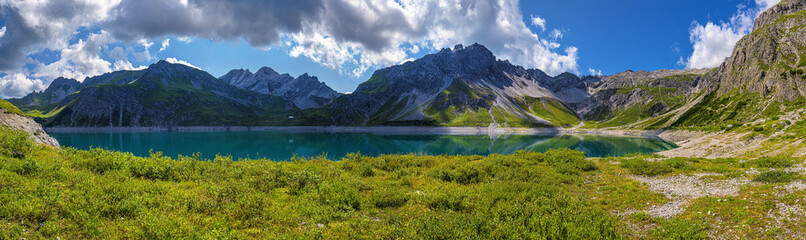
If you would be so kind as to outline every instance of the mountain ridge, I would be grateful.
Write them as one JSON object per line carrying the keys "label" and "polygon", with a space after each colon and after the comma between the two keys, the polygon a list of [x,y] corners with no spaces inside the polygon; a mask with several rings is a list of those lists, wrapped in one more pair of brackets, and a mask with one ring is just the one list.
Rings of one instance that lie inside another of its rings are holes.
{"label": "mountain ridge", "polygon": [[321,107],[329,103],[340,94],[319,80],[314,76],[310,76],[306,73],[295,78],[286,73],[281,74],[269,67],[264,66],[255,73],[253,73],[247,69],[234,69],[219,78],[223,81],[241,88],[265,94],[281,96],[292,101],[299,109],[305,109],[317,107]]}
{"label": "mountain ridge", "polygon": [[[753,32],[740,40],[730,58],[718,68],[708,69],[627,71],[609,76],[578,76],[569,72],[552,77],[538,69],[527,69],[499,59],[488,49],[480,44],[462,45],[444,49],[415,60],[377,70],[350,94],[339,94],[315,77],[304,74],[295,78],[264,66],[254,73],[246,69],[234,69],[216,79],[201,70],[164,68],[169,63],[160,61],[141,71],[121,71],[85,79],[77,94],[67,94],[75,85],[74,81],[58,80],[43,92],[12,100],[17,105],[28,103],[46,93],[53,99],[63,98],[55,108],[52,102],[43,101],[52,110],[67,106],[87,89],[94,94],[99,88],[111,88],[135,84],[154,73],[163,77],[152,86],[188,90],[201,89],[223,99],[233,95],[240,95],[225,101],[235,102],[231,106],[248,112],[256,102],[243,99],[252,95],[237,91],[218,91],[222,83],[250,92],[285,99],[284,107],[248,116],[261,120],[233,123],[252,125],[328,125],[361,126],[408,125],[496,127],[552,127],[726,130],[763,117],[773,117],[789,111],[803,99],[806,61],[806,32],[800,30],[806,24],[806,3],[802,1],[786,1],[761,14]],[[50,125],[57,114],[51,111],[40,115]],[[201,125],[221,125],[221,121],[208,122],[196,121]],[[176,122],[158,121],[150,124],[180,124]],[[56,91],[60,86],[68,86],[68,90]]]}

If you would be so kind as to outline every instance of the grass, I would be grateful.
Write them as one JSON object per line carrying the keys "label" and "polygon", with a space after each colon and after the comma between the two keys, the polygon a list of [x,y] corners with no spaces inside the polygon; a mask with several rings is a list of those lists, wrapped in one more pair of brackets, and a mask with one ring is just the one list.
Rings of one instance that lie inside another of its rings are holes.
{"label": "grass", "polygon": [[0,99],[0,109],[1,109],[6,112],[21,115],[25,115],[21,110],[6,100]]}
{"label": "grass", "polygon": [[[592,159],[572,150],[551,150],[544,153],[520,151],[510,155],[458,156],[383,155],[376,158],[352,153],[336,162],[323,156],[279,162],[262,159],[232,159],[224,155],[206,159],[199,155],[170,158],[154,151],[148,158],[99,149],[79,150],[68,148],[58,149],[32,144],[25,133],[6,129],[0,131],[0,214],[0,239],[83,238],[141,239],[208,238],[331,239],[606,239],[703,239],[711,233],[727,232],[726,226],[746,224],[746,228],[730,228],[743,238],[773,238],[785,231],[803,233],[803,220],[794,218],[779,226],[780,232],[767,232],[761,229],[772,221],[768,212],[779,204],[799,204],[804,192],[776,193],[782,179],[797,181],[801,177],[774,170],[760,174],[773,176],[758,185],[748,185],[729,201],[707,197],[694,199],[681,215],[668,218],[655,217],[639,211],[670,202],[663,194],[650,191],[647,185],[628,177],[633,174],[652,176],[705,172],[722,173],[731,177],[744,177],[734,173],[753,168],[779,169],[796,164],[801,160],[779,157],[747,160],[733,159],[668,158],[658,155],[633,155],[624,157]],[[640,210],[628,215],[613,214],[627,210]]]}
{"label": "grass", "polygon": [[0,232],[2,239],[37,238],[141,238],[154,239],[177,238],[389,238],[416,239],[547,238],[618,238],[624,234],[616,217],[564,189],[579,188],[585,174],[596,170],[596,166],[579,152],[560,150],[545,153],[521,152],[511,155],[469,156],[436,156],[388,155],[373,158],[354,153],[337,162],[321,157],[281,162],[242,159],[236,162],[225,155],[206,160],[198,156],[181,156],[175,159],[156,153],[144,158],[129,154],[95,149],[87,151],[35,146],[30,154],[23,156],[3,152],[0,156]]}
{"label": "grass", "polygon": [[753,178],[754,181],[769,183],[782,183],[791,182],[800,178],[800,175],[796,172],[789,172],[781,170],[772,170],[770,171],[764,172],[760,174]]}
{"label": "grass", "polygon": [[568,127],[578,125],[580,121],[575,112],[568,106],[557,99],[545,98],[534,98],[526,96],[524,100],[527,106],[528,107],[523,108],[536,115],[548,121],[557,126],[561,126]]}

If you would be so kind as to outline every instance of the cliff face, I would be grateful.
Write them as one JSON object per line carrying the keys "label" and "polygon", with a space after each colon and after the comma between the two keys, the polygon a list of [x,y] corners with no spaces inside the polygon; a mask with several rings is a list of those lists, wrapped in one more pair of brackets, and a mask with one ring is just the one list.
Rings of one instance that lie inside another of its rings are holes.
{"label": "cliff face", "polygon": [[59,147],[59,143],[55,139],[51,137],[42,129],[41,125],[29,117],[21,115],[19,110],[15,109],[8,109],[13,107],[4,100],[0,99],[0,103],[7,103],[5,104],[0,104],[0,114],[0,125],[8,127],[15,130],[22,130],[28,132],[33,140],[37,143],[49,145],[55,147]]}
{"label": "cliff face", "polygon": [[806,1],[800,0],[789,0],[779,4],[762,13],[755,23],[753,32],[738,41],[730,58],[718,68],[714,76],[719,85],[719,94],[723,95],[735,90],[757,93],[781,100],[793,100],[806,95],[806,50]]}

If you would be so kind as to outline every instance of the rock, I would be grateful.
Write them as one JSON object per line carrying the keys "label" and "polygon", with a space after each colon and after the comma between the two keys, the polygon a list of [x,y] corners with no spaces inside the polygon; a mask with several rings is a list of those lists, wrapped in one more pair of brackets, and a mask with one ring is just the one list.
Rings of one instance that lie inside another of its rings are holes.
{"label": "rock", "polygon": [[13,113],[0,109],[0,125],[6,126],[12,129],[25,131],[29,133],[34,142],[51,146],[56,147],[60,146],[58,142],[53,138],[48,135],[43,129],[41,125],[29,117]]}

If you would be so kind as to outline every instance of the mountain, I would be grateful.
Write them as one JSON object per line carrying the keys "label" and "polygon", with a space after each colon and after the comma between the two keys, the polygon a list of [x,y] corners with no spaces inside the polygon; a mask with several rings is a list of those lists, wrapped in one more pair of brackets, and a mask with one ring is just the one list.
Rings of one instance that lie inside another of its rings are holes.
{"label": "mountain", "polygon": [[662,120],[653,118],[678,112],[683,109],[693,100],[695,95],[703,91],[702,84],[709,80],[704,76],[710,69],[688,69],[684,70],[628,71],[609,76],[603,76],[591,86],[593,94],[582,102],[574,105],[576,111],[585,121],[585,127],[590,128],[617,127],[648,128],[658,128],[663,126],[672,116]]}
{"label": "mountain", "polygon": [[781,2],[760,15],[751,33],[740,40],[725,63],[714,69],[631,71],[600,77],[579,77],[568,72],[552,77],[537,69],[526,69],[498,59],[483,45],[457,46],[412,61],[378,70],[350,94],[339,94],[317,79],[306,74],[295,78],[264,66],[255,73],[241,69],[233,70],[218,79],[201,70],[160,61],[141,71],[119,71],[85,79],[82,83],[68,79],[57,79],[47,90],[10,101],[32,115],[39,116],[47,126],[162,126],[185,125],[343,125],[358,126],[403,125],[500,127],[538,127],[555,126],[589,128],[678,129],[715,131],[750,128],[783,130],[792,122],[801,121],[795,112],[806,104],[806,36],[806,0]]}
{"label": "mountain", "polygon": [[281,116],[284,111],[297,109],[292,104],[280,97],[262,94],[242,89],[222,81],[203,71],[180,64],[172,64],[165,61],[160,61],[141,71],[118,71],[87,79],[83,82],[86,86],[62,99],[44,115],[43,123],[47,126],[165,126],[188,125],[257,125],[272,121],[269,116]]}
{"label": "mountain", "polygon": [[341,94],[335,91],[324,83],[319,81],[316,77],[310,76],[306,73],[296,78],[291,77],[289,74],[280,74],[268,67],[264,67],[259,69],[256,73],[252,73],[248,70],[240,69],[232,70],[218,79],[241,88],[265,94],[269,94],[283,97],[291,101],[300,109],[305,109],[325,106]]}
{"label": "mountain", "polygon": [[458,45],[451,49],[444,49],[434,54],[427,55],[420,59],[376,71],[369,80],[359,85],[353,93],[339,97],[323,109],[314,111],[319,120],[327,119],[338,125],[416,125],[529,127],[546,126],[570,126],[579,124],[579,119],[568,104],[582,101],[588,97],[586,90],[587,83],[569,72],[553,78],[536,69],[526,69],[498,59],[486,48],[478,43],[467,47]]}
{"label": "mountain", "polygon": [[714,77],[719,83],[719,95],[725,95],[735,90],[753,93],[759,93],[764,97],[770,97],[790,101],[806,96],[806,88],[804,84],[806,64],[806,32],[803,27],[806,26],[806,1],[793,1],[784,1],[763,13],[756,19],[753,32],[738,41],[730,58],[716,70]]}
{"label": "mountain", "polygon": [[52,105],[57,103],[69,95],[77,91],[81,88],[81,83],[73,79],[69,79],[60,77],[52,81],[52,83],[44,91],[31,93],[22,98],[12,99],[8,99],[9,102],[25,110],[32,110],[42,108],[52,108]]}
{"label": "mountain", "polygon": [[796,111],[802,111],[806,103],[806,30],[806,1],[790,1],[782,2],[761,14],[755,23],[753,31],[738,41],[731,56],[718,68],[697,70],[664,70],[652,72],[626,72],[602,78],[591,90],[594,94],[581,104],[575,105],[576,109],[586,120],[585,127],[610,127],[648,129],[683,129],[713,131],[757,130],[769,135],[777,131],[786,131],[793,122],[801,121]]}

